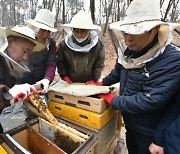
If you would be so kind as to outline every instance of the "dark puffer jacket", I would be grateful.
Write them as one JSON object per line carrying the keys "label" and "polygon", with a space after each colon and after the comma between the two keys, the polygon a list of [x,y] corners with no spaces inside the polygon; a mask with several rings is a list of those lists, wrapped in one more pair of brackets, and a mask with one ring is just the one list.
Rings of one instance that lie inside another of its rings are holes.
{"label": "dark puffer jacket", "polygon": [[179,154],[180,152],[180,115],[178,115],[178,117],[171,123],[170,124],[167,128],[165,132],[164,139],[164,146],[165,154]]}
{"label": "dark puffer jacket", "polygon": [[166,112],[170,104],[174,103],[174,99],[176,99],[180,97],[177,93],[180,87],[180,52],[176,50],[176,48],[170,45],[168,45],[163,53],[153,60],[147,63],[146,63],[145,67],[137,69],[126,69],[121,65],[117,63],[115,67],[112,71],[103,81],[103,85],[111,85],[120,81],[120,95],[113,98],[112,102],[112,106],[116,109],[120,110],[122,112],[125,124],[129,128],[130,128],[136,132],[140,133],[147,136],[152,136],[152,133],[157,126],[164,113]]}
{"label": "dark puffer jacket", "polygon": [[59,46],[59,48],[57,52],[57,63],[58,73],[60,74],[61,78],[64,78],[66,76],[67,76],[74,82],[82,82],[82,83],[87,81],[90,80],[98,81],[101,75],[101,72],[104,66],[105,54],[105,50],[104,52],[103,46],[100,40],[98,42],[89,52],[85,53],[77,52],[70,49],[65,43],[65,41],[62,41]]}
{"label": "dark puffer jacket", "polygon": [[[173,100],[174,103],[172,103],[168,110],[163,117],[154,133],[154,139],[153,143],[162,147],[164,147],[165,153],[166,154],[179,154],[180,152],[180,97],[175,97]],[[177,96],[180,96],[180,90],[177,91]]]}

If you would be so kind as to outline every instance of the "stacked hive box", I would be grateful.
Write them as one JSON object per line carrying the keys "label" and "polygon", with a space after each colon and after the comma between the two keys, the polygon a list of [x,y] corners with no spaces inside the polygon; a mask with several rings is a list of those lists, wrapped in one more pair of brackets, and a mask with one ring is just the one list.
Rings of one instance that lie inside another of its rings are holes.
{"label": "stacked hive box", "polygon": [[116,137],[117,119],[117,111],[115,110],[110,106],[105,103],[104,100],[92,97],[82,97],[72,96],[53,91],[49,91],[48,93],[49,103],[48,101],[49,110],[57,117],[59,117],[66,120],[68,124],[69,123],[74,125],[73,126],[78,128],[89,132],[94,134],[98,139],[98,142],[96,147],[94,153],[103,154],[109,153],[114,150],[112,149],[114,148],[117,141]]}
{"label": "stacked hive box", "polygon": [[97,142],[97,138],[92,134],[88,134],[85,132],[79,131],[78,129],[74,129],[72,126],[68,125],[68,127],[62,120],[60,125],[56,127],[55,127],[51,124],[45,120],[40,118],[39,120],[35,119],[30,122],[20,126],[14,129],[4,133],[0,135],[0,154],[8,154],[6,153],[15,154],[28,154],[32,153],[47,154],[68,154],[66,153],[79,154],[81,153],[86,154],[90,154],[94,153],[95,146]]}

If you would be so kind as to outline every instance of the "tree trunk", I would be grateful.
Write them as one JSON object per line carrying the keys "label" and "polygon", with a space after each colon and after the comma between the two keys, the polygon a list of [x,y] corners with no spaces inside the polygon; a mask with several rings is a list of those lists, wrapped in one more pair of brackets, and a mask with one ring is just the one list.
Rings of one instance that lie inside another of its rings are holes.
{"label": "tree trunk", "polygon": [[6,8],[5,4],[3,0],[1,2],[2,14],[1,19],[2,19],[1,23],[3,27],[5,27],[7,23],[5,23],[6,19],[5,21],[6,15],[5,17],[6,13],[7,9],[6,11],[7,6]]}
{"label": "tree trunk", "polygon": [[47,7],[47,0],[43,0],[43,8],[46,9]]}
{"label": "tree trunk", "polygon": [[177,9],[179,8],[177,6],[179,2],[179,0],[171,2],[173,3],[172,8],[172,10],[170,16],[170,18],[171,16],[170,21],[175,22],[177,19],[179,15],[178,11],[179,12]]}
{"label": "tree trunk", "polygon": [[100,4],[99,8],[100,6],[99,11],[99,18],[100,16],[99,20],[99,24],[101,24],[102,20],[102,0],[100,0]]}
{"label": "tree trunk", "polygon": [[57,3],[58,6],[56,8],[56,12],[55,23],[55,27],[57,27],[58,19],[59,13],[61,8],[62,0],[58,0],[58,5]]}
{"label": "tree trunk", "polygon": [[[65,0],[62,0],[63,5],[62,18],[63,24],[65,24]],[[62,35],[64,38],[64,32],[63,30]]]}
{"label": "tree trunk", "polygon": [[165,21],[170,10],[172,5],[173,0],[170,0],[168,6],[166,10],[165,15],[163,19]]}
{"label": "tree trunk", "polygon": [[120,0],[117,0],[117,21],[121,20],[120,19]]}
{"label": "tree trunk", "polygon": [[95,0],[90,0],[90,5],[91,17],[94,24],[95,22]]}
{"label": "tree trunk", "polygon": [[111,2],[111,3],[108,8],[108,13],[106,18],[106,22],[103,30],[103,36],[105,36],[106,31],[109,19],[109,17],[111,13],[112,6],[113,2],[113,0]]}
{"label": "tree trunk", "polygon": [[160,0],[160,8],[162,8],[162,6],[165,0]]}
{"label": "tree trunk", "polygon": [[[13,2],[12,9],[13,7],[12,11],[14,12],[12,12],[14,20],[13,23],[15,27],[16,23],[16,13],[15,6],[16,8],[15,0],[13,0]],[[12,19],[12,18],[11,17],[11,19]]]}

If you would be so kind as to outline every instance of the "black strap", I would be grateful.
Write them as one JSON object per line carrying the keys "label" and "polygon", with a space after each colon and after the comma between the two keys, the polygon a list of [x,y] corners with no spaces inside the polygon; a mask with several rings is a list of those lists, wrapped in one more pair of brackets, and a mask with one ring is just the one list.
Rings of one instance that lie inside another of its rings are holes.
{"label": "black strap", "polygon": [[180,35],[180,31],[179,31],[176,29],[173,30],[176,32]]}

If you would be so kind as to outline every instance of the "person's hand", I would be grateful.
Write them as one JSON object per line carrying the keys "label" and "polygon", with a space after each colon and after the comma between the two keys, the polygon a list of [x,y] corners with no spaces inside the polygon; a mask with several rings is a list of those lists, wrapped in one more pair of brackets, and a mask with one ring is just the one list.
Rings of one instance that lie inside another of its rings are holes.
{"label": "person's hand", "polygon": [[90,81],[85,82],[85,84],[96,84],[94,80],[88,80]]}
{"label": "person's hand", "polygon": [[67,76],[66,76],[62,79],[65,81],[69,83],[72,83],[72,80]]}
{"label": "person's hand", "polygon": [[106,94],[100,94],[99,93],[98,98],[101,98],[105,100],[108,104],[112,104],[112,99],[116,96],[114,94],[108,93]]}
{"label": "person's hand", "polygon": [[43,93],[47,93],[50,81],[47,79],[43,79],[35,83],[37,84],[41,84],[41,87],[44,89],[40,92]]}
{"label": "person's hand", "polygon": [[98,86],[103,86],[103,82],[96,82],[95,84]]}
{"label": "person's hand", "polygon": [[149,150],[151,154],[164,154],[164,148],[153,143],[151,143],[150,147],[149,145]]}
{"label": "person's hand", "polygon": [[15,85],[9,90],[9,92],[14,98],[14,102],[17,102],[18,100],[18,98],[22,98],[23,100],[27,98],[30,93],[32,92],[37,94],[37,90],[33,87],[35,86],[30,85],[26,83],[27,84]]}

